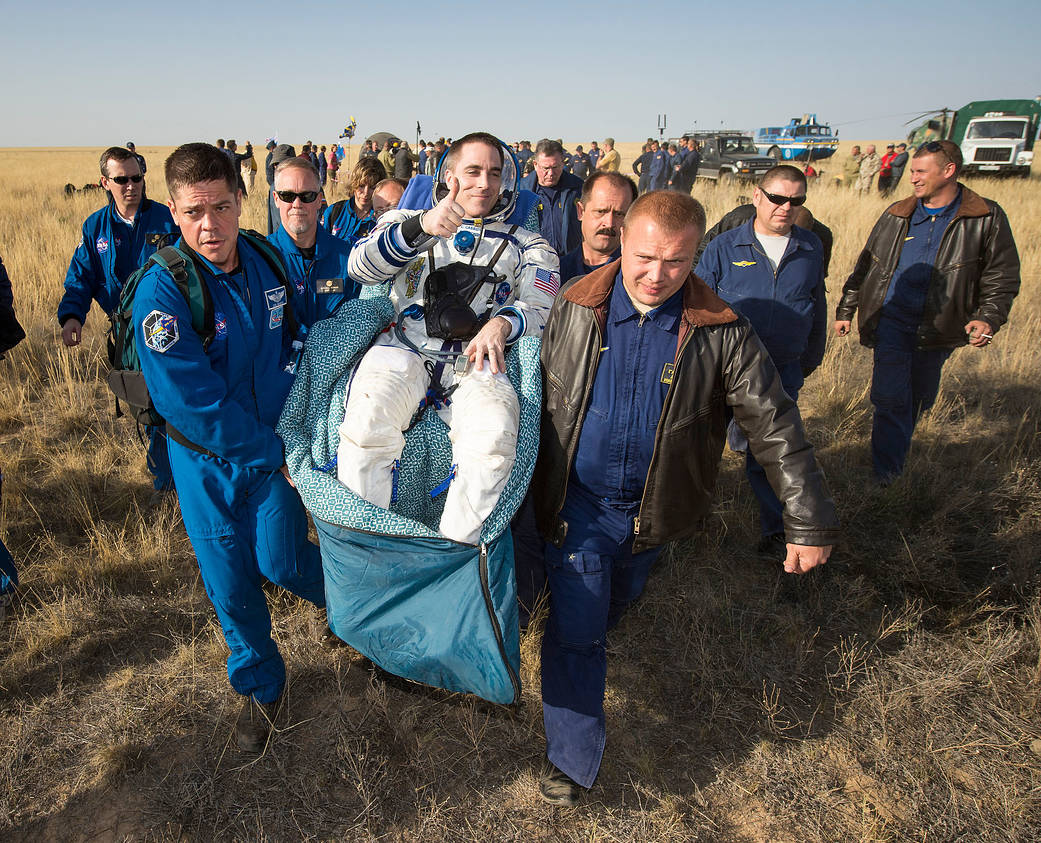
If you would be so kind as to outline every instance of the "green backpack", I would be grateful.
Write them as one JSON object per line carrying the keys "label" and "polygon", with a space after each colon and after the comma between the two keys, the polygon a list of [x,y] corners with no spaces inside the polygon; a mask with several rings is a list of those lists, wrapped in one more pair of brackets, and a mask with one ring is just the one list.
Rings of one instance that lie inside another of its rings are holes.
{"label": "green backpack", "polygon": [[[192,328],[202,339],[204,350],[208,350],[216,335],[213,301],[208,285],[203,283],[194,253],[166,245],[150,257],[147,263],[133,273],[123,286],[118,307],[112,315],[107,340],[107,348],[110,367],[106,382],[116,398],[116,415],[121,417],[120,401],[130,407],[130,413],[138,423],[148,426],[160,426],[165,423],[152,401],[141,368],[134,330],[134,301],[140,281],[154,264],[169,272],[190,309]],[[297,337],[299,324],[293,311],[291,299],[295,291],[290,281],[281,255],[261,234],[251,230],[240,230],[239,234],[262,255],[286,291],[285,327],[291,337]]]}

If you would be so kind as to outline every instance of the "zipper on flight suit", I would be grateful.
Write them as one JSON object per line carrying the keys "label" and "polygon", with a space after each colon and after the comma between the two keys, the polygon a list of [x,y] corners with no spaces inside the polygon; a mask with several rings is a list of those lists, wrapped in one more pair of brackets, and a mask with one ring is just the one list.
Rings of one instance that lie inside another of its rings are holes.
{"label": "zipper on flight suit", "polygon": [[656,430],[654,445],[644,485],[644,492],[641,497],[639,513],[634,518],[634,536],[638,536],[640,532],[640,522],[645,500],[646,491],[658,452],[662,433],[662,426],[678,377],[678,367],[684,351],[693,336],[695,326],[693,326],[683,341],[675,356],[675,364],[677,368],[673,374],[673,379],[668,388]]}

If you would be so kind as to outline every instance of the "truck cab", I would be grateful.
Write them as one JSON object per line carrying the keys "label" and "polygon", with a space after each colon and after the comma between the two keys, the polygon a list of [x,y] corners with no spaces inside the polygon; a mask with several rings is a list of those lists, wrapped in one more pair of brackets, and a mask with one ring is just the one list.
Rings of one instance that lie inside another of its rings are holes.
{"label": "truck cab", "polygon": [[968,174],[993,175],[1004,173],[1022,176],[1029,175],[1033,154],[1032,150],[1031,122],[1027,117],[1011,114],[989,113],[984,116],[971,119],[967,125],[961,147],[964,160],[963,171]]}
{"label": "truck cab", "polygon": [[757,180],[776,163],[773,159],[759,154],[751,137],[743,132],[730,131],[697,132],[692,135],[698,144],[701,155],[701,160],[697,174],[699,178],[709,179],[721,184],[737,180]]}

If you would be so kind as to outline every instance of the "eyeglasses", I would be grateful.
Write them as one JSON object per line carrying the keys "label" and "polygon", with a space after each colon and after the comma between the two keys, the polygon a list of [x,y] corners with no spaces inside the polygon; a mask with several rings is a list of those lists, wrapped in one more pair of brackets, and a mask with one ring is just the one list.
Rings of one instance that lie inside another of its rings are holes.
{"label": "eyeglasses", "polygon": [[771,202],[776,205],[781,206],[789,202],[792,207],[798,207],[804,204],[807,198],[805,194],[800,196],[788,196],[770,193],[760,188],[760,192]]}
{"label": "eyeglasses", "polygon": [[290,205],[298,198],[305,204],[310,204],[316,201],[320,193],[316,191],[297,192],[285,190],[275,191],[276,196],[282,201]]}
{"label": "eyeglasses", "polygon": [[117,185],[124,186],[128,184],[128,182],[139,183],[143,181],[143,175],[137,174],[138,175],[126,176],[120,176],[110,177],[109,180],[115,182]]}

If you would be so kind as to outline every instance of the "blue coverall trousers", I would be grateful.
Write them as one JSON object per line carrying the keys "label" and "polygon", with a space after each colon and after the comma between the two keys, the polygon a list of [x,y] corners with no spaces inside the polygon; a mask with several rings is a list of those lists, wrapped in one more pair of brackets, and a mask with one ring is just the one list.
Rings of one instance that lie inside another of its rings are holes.
{"label": "blue coverall trousers", "polygon": [[872,461],[875,475],[880,481],[887,482],[902,474],[915,426],[921,415],[932,407],[936,400],[943,366],[953,349],[917,349],[917,331],[883,317],[877,329],[870,399],[874,407],[871,443]]}
{"label": "blue coverall trousers", "polygon": [[619,622],[626,608],[641,595],[658,548],[632,554],[633,524],[640,505],[611,503],[571,488],[560,517],[569,524],[563,547],[546,546],[546,567],[550,589],[550,609],[541,652],[543,714],[549,760],[581,786],[589,788],[596,779],[604,750],[606,735],[603,702],[606,680],[606,633]]}
{"label": "blue coverall trousers", "polygon": [[271,620],[262,586],[264,578],[321,607],[325,605],[323,572],[318,548],[307,540],[307,519],[300,498],[280,472],[241,467],[194,451],[170,440],[169,453],[185,528],[195,551],[204,585],[217,613],[230,653],[227,664],[229,680],[238,694],[251,695],[260,703],[273,702],[285,685],[285,664],[271,636]]}
{"label": "blue coverall trousers", "polygon": [[[17,572],[13,558],[2,541],[0,539],[0,595],[13,591],[18,582]],[[2,472],[0,472],[0,495],[2,495]]]}
{"label": "blue coverall trousers", "polygon": [[164,427],[147,427],[149,439],[146,460],[148,469],[153,477],[153,488],[158,491],[173,490],[174,484],[170,466],[166,436]]}

